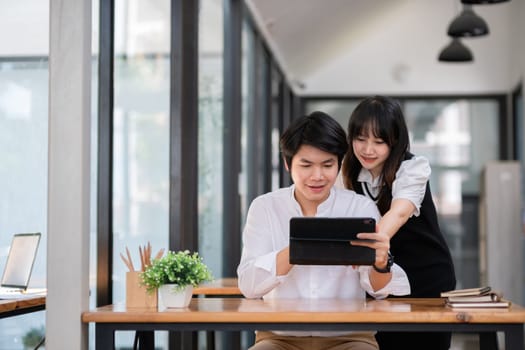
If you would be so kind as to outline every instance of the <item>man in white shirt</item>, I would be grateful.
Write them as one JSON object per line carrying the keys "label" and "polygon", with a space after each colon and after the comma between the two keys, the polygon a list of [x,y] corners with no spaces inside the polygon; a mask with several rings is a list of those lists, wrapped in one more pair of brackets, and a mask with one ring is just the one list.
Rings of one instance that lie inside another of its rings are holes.
{"label": "man in white shirt", "polygon": [[[389,252],[389,237],[379,231],[375,233],[360,233],[357,238],[373,240],[364,242],[353,241],[352,244],[371,247],[377,252],[374,266],[332,266],[290,265],[289,260],[289,218],[304,216],[333,217],[372,217],[379,221],[380,215],[374,202],[367,198],[352,191],[334,187],[348,145],[345,132],[337,121],[322,112],[315,112],[293,122],[281,137],[280,144],[286,167],[292,178],[294,185],[258,197],[250,205],[243,234],[243,248],[241,260],[237,270],[240,289],[246,298],[281,299],[289,298],[302,299],[338,299],[365,300],[367,293],[374,298],[384,298],[389,295],[405,295],[411,293],[406,273],[394,263]],[[256,343],[250,350],[289,349],[363,350],[378,349],[373,332],[283,332],[278,330],[270,332],[257,331]]]}

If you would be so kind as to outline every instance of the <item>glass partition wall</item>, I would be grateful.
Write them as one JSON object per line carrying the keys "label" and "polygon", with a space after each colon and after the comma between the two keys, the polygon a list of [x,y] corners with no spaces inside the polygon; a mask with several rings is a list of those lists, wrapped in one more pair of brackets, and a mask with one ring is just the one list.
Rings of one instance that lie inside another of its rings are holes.
{"label": "glass partition wall", "polygon": [[[4,266],[14,233],[40,232],[42,234],[30,282],[30,287],[46,287],[47,182],[48,99],[48,64],[47,57],[33,57],[20,60],[15,58],[0,60],[0,160],[0,214],[0,273],[4,270]],[[45,311],[10,318],[0,326],[0,349],[23,349],[27,346],[36,346],[45,334]]]}
{"label": "glass partition wall", "polygon": [[[13,235],[17,233],[39,232],[42,234],[30,281],[28,287],[46,287],[47,213],[48,153],[48,87],[49,75],[48,64],[49,40],[46,34],[49,27],[49,1],[26,0],[3,5],[9,7],[0,12],[0,24],[3,34],[0,49],[0,216],[0,274],[3,272]],[[0,349],[20,350],[35,347],[45,335],[45,310],[3,319],[0,328]]]}
{"label": "glass partition wall", "polygon": [[[179,83],[172,83],[181,77],[173,74],[173,60],[184,53],[172,52],[174,20],[179,19],[186,20],[186,1],[159,0],[147,2],[128,0],[116,0],[114,11],[113,56],[113,96],[111,143],[99,142],[98,155],[112,149],[111,170],[105,173],[111,180],[111,194],[103,199],[111,202],[111,224],[109,228],[111,265],[109,279],[112,304],[125,303],[125,267],[119,255],[129,249],[137,269],[139,259],[137,246],[151,243],[154,250],[170,247],[171,224],[170,181],[174,181],[170,164],[172,160],[173,132],[173,100]],[[243,42],[240,28],[238,42],[229,42],[231,50],[242,46],[243,58],[238,59],[239,66],[228,68],[243,77],[238,86],[229,90],[229,100],[225,102],[223,87],[237,82],[225,73],[224,33],[229,31],[224,26],[225,4],[222,0],[200,0],[198,7],[198,134],[197,139],[198,177],[197,212],[191,214],[198,217],[198,251],[216,278],[234,276],[224,270],[234,271],[238,258],[230,257],[231,263],[226,269],[224,254],[233,238],[240,241],[240,232],[223,232],[225,216],[241,218],[235,225],[242,226],[248,201],[247,192],[253,197],[263,192],[260,186],[265,176],[253,162],[262,160],[247,154],[257,153],[247,140],[255,137],[259,140],[258,147],[269,149],[270,141],[258,131],[257,125],[267,124],[264,111],[270,109],[269,86],[282,86],[285,82],[277,67],[264,49],[264,44],[250,22],[244,22],[244,33],[251,33],[249,40]],[[228,115],[229,121],[238,120],[244,125],[238,127],[245,142],[238,140],[241,149],[238,156],[225,155],[226,142],[230,142],[230,124],[226,124],[224,114],[226,103],[238,105],[228,110],[239,111],[239,116]],[[228,3],[230,22],[242,21],[246,14],[241,3],[232,0]],[[130,332],[117,332],[116,345],[124,349],[133,343],[134,334]],[[155,332],[156,348],[170,348],[166,332]],[[275,91],[276,97],[273,119],[274,126],[280,125],[279,91]],[[225,176],[238,177],[238,182],[232,187],[225,188]],[[254,86],[268,86],[256,96],[251,92]],[[225,158],[239,163],[239,173],[232,173],[236,170]],[[108,92],[107,81],[101,81],[99,88]],[[232,207],[224,207],[224,195],[228,196]],[[236,88],[240,96],[230,96]],[[238,344],[229,344],[227,348],[235,349]],[[180,172],[184,173],[186,164],[182,163]],[[269,76],[270,63],[275,73]],[[107,18],[104,23],[106,28],[111,27]],[[255,57],[264,51],[266,55],[262,58]],[[231,212],[234,207],[239,207],[239,213]],[[257,100],[262,95],[267,103]],[[172,11],[182,10],[176,17]],[[106,205],[98,197],[98,205]],[[179,130],[183,137],[188,130]],[[177,10],[171,8],[176,3]],[[101,247],[100,242],[93,244]],[[248,170],[252,175],[246,176]]]}
{"label": "glass partition wall", "polygon": [[[170,101],[170,20],[171,2],[167,0],[147,2],[120,0],[115,2],[115,26],[113,143],[113,303],[125,303],[125,275],[126,269],[119,256],[129,248],[137,269],[139,262],[139,245],[151,243],[154,252],[169,245],[169,193]],[[222,260],[220,255],[222,242],[221,226],[222,214],[221,206],[222,198],[222,88],[223,84],[222,63],[222,0],[201,0],[199,11],[199,91],[198,194],[199,252],[216,277],[220,277]],[[133,342],[134,333],[118,332],[117,343],[124,346]],[[164,332],[156,332],[156,346],[167,347],[167,337]]]}
{"label": "glass partition wall", "polygon": [[198,154],[199,158],[198,203],[199,252],[205,259],[206,264],[210,267],[215,277],[221,277],[222,265],[223,237],[222,232],[223,172],[223,131],[224,126],[223,109],[223,7],[222,0],[200,0],[199,27],[199,119]]}
{"label": "glass partition wall", "polygon": [[[168,245],[169,160],[169,90],[170,0],[145,1],[117,0],[115,4],[114,63],[113,153],[113,191],[112,195],[113,203],[113,304],[125,303],[126,268],[119,255],[129,249],[136,270],[140,268],[139,247],[151,243],[153,252]],[[132,344],[134,332],[118,332],[116,344]],[[165,342],[165,336],[158,338],[157,343]]]}

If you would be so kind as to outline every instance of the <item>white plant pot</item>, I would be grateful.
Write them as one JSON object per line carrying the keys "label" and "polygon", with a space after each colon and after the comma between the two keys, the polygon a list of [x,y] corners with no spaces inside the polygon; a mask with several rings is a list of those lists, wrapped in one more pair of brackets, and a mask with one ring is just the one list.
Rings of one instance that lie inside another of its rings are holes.
{"label": "white plant pot", "polygon": [[186,308],[190,303],[192,297],[193,287],[192,285],[187,286],[182,290],[177,290],[174,284],[167,284],[159,287],[158,290],[159,308]]}

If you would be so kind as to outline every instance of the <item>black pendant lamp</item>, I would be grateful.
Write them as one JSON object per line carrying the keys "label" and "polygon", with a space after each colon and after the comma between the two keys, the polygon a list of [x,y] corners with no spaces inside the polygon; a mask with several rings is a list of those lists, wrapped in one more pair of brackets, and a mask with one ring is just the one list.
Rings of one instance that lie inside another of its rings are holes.
{"label": "black pendant lamp", "polygon": [[453,38],[452,42],[446,47],[442,50],[439,56],[439,61],[446,62],[469,62],[473,61],[473,56],[469,48],[462,44],[459,38]]}
{"label": "black pendant lamp", "polygon": [[462,0],[460,1],[464,4],[470,4],[474,5],[479,4],[494,4],[506,2],[511,0]]}
{"label": "black pendant lamp", "polygon": [[450,24],[448,30],[448,35],[452,37],[475,37],[489,34],[489,29],[487,23],[482,18],[475,14],[470,5],[465,5],[463,10]]}

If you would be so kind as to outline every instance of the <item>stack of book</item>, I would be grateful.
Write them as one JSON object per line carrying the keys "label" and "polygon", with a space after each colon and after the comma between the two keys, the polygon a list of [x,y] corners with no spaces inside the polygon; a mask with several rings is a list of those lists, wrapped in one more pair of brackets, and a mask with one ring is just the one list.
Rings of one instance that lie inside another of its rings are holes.
{"label": "stack of book", "polygon": [[501,293],[493,290],[489,286],[484,287],[464,289],[459,289],[441,293],[441,297],[445,298],[446,305],[453,308],[507,308],[511,305],[510,301],[503,299]]}

